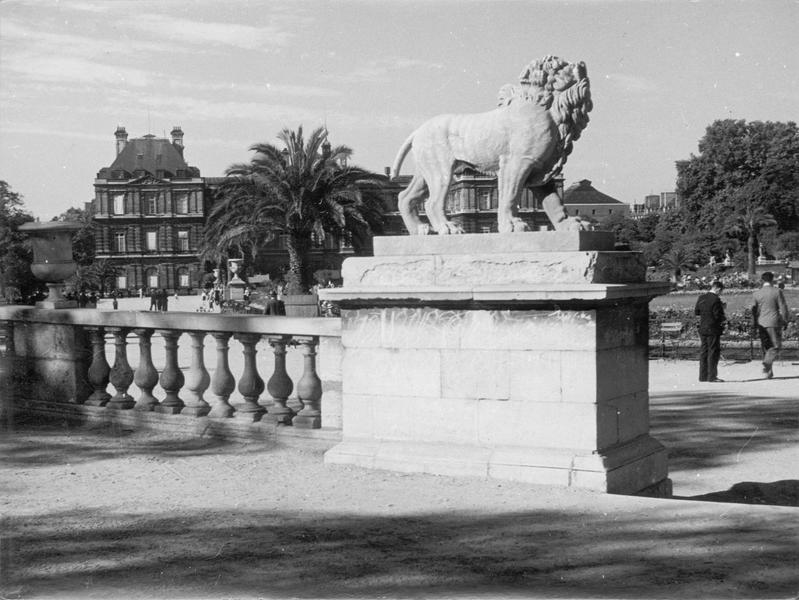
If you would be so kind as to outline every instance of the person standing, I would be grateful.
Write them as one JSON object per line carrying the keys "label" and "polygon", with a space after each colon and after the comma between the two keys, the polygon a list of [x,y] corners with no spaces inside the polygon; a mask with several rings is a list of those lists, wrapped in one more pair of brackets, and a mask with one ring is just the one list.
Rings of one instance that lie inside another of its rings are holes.
{"label": "person standing", "polygon": [[773,377],[773,363],[777,358],[781,349],[782,341],[782,330],[789,322],[789,311],[782,290],[773,285],[774,277],[772,272],[765,272],[761,275],[762,287],[754,292],[753,297],[752,312],[754,325],[759,337],[763,354],[763,372],[768,380]]}
{"label": "person standing", "polygon": [[720,294],[723,290],[723,284],[719,281],[714,281],[709,292],[702,294],[698,297],[694,313],[699,316],[699,322],[698,329],[700,337],[699,382],[721,382],[724,380],[718,378],[718,365],[720,354],[720,339],[726,323],[724,305],[720,298]]}
{"label": "person standing", "polygon": [[159,310],[158,303],[158,293],[157,289],[153,288],[152,287],[150,295],[150,304],[149,311]]}

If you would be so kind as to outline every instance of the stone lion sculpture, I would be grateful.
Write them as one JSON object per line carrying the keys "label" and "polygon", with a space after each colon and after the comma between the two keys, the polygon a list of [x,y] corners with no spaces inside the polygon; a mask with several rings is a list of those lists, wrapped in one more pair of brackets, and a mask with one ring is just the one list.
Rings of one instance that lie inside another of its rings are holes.
{"label": "stone lion sculpture", "polygon": [[[497,108],[486,113],[436,116],[422,125],[410,135],[399,150],[392,169],[392,177],[396,177],[407,154],[412,148],[417,171],[406,189],[399,194],[399,211],[410,234],[428,234],[432,230],[441,234],[463,233],[462,228],[445,218],[444,205],[454,169],[462,163],[481,171],[496,174],[498,183],[498,232],[526,231],[528,226],[517,216],[517,200],[525,184],[531,186],[556,230],[590,229],[590,224],[575,217],[567,217],[552,179],[559,174],[576,141],[589,121],[588,112],[593,108],[585,63],[568,63],[554,56],[547,56],[526,66],[519,77],[520,85],[505,85],[500,89]],[[418,216],[418,206],[426,197],[425,209],[430,225],[423,223]]]}

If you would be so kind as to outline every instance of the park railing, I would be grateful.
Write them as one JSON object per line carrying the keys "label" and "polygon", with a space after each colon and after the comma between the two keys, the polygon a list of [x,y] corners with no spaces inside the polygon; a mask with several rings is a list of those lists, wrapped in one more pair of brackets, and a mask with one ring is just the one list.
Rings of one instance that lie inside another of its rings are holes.
{"label": "park railing", "polygon": [[2,388],[15,407],[42,412],[57,412],[71,406],[71,414],[97,418],[102,413],[126,416],[142,425],[175,424],[190,419],[211,432],[235,429],[255,432],[276,429],[304,431],[313,438],[313,430],[341,431],[341,349],[340,318],[297,318],[224,314],[73,309],[48,310],[17,306],[0,307],[0,347],[5,346]]}

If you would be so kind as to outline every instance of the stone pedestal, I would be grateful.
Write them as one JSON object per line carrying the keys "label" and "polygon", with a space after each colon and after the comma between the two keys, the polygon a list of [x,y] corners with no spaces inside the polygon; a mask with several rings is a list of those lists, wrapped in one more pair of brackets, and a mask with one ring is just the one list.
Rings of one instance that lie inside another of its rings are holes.
{"label": "stone pedestal", "polygon": [[645,267],[638,253],[613,251],[613,234],[605,232],[539,232],[509,234],[376,238],[374,258],[349,258],[343,266],[344,288],[323,290],[324,298],[342,303],[343,441],[326,454],[325,461],[404,471],[471,475],[577,487],[615,493],[633,493],[668,482],[666,449],[649,435],[648,402],[648,300],[669,290],[669,284],[645,283]]}

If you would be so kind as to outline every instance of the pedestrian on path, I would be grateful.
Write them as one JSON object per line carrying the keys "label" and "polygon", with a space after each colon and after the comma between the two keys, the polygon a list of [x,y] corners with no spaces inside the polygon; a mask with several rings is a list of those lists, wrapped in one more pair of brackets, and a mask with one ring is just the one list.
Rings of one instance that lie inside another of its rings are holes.
{"label": "pedestrian on path", "polygon": [[726,324],[724,305],[720,298],[724,285],[719,281],[713,281],[710,291],[699,296],[695,308],[695,315],[699,316],[699,322],[698,329],[700,337],[699,382],[723,382],[718,376],[717,370],[720,354],[720,339]]}
{"label": "pedestrian on path", "polygon": [[782,346],[782,331],[787,326],[789,319],[789,311],[782,290],[773,285],[774,277],[772,272],[765,272],[761,275],[762,287],[754,292],[752,310],[754,325],[759,337],[763,354],[763,371],[767,379],[771,379],[773,375],[773,363],[777,358]]}

